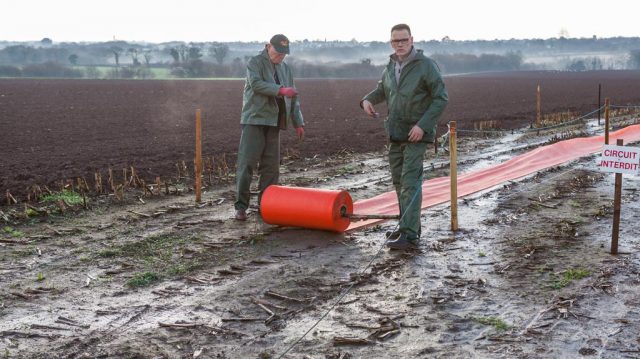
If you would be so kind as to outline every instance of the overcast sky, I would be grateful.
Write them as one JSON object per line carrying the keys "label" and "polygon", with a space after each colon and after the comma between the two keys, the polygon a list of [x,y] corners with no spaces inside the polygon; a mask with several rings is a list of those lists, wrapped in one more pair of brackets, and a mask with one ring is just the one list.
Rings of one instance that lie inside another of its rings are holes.
{"label": "overcast sky", "polygon": [[107,41],[114,40],[160,42],[176,40],[183,41],[265,41],[276,33],[285,33],[292,41],[304,39],[378,41],[388,41],[390,26],[404,22],[411,26],[415,41],[438,39],[448,36],[454,40],[529,38],[547,38],[558,37],[562,30],[570,37],[587,37],[640,36],[639,20],[640,0],[577,1],[559,0],[520,1],[516,0],[390,0],[386,1],[334,0],[311,1],[297,0],[281,1],[265,0],[181,0],[177,1],[117,0],[98,1],[84,0],[0,0],[0,40],[20,41],[39,40],[47,36],[56,42],[69,41]]}

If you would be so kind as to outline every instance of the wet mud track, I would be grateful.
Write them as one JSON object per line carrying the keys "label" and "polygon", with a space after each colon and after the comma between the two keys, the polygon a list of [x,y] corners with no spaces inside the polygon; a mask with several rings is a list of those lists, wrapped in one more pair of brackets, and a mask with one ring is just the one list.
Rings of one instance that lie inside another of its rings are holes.
{"label": "wet mud track", "polygon": [[[449,208],[445,204],[422,212],[423,237],[419,252],[399,253],[381,249],[385,233],[396,225],[390,221],[360,232],[341,234],[268,226],[251,210],[248,222],[233,222],[230,187],[205,192],[205,206],[193,206],[192,197],[163,197],[110,205],[104,204],[72,216],[50,218],[43,222],[16,226],[23,236],[2,233],[0,268],[0,353],[15,358],[194,358],[278,358],[330,309],[334,309],[284,357],[291,358],[470,358],[561,358],[568,357],[635,358],[640,354],[640,295],[640,235],[633,225],[622,225],[620,256],[607,254],[611,231],[613,177],[596,172],[593,158],[586,158],[460,200],[460,232],[449,231]],[[283,168],[285,184],[301,184],[321,188],[348,188],[356,200],[391,190],[382,154],[351,154],[339,162],[307,167],[303,162]],[[461,141],[461,171],[509,156],[498,140]],[[640,197],[634,180],[624,180],[622,223],[633,224]],[[446,159],[431,154],[425,163],[429,176],[446,175],[446,167],[429,165]],[[501,155],[478,156],[478,151]],[[377,253],[368,270],[362,271]],[[337,303],[348,287],[352,289]]]}

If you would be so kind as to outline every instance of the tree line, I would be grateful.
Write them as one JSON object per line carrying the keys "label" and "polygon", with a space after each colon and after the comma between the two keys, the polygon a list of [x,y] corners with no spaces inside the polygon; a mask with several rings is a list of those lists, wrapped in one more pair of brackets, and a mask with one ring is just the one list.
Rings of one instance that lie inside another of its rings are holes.
{"label": "tree line", "polygon": [[[188,78],[244,77],[246,64],[250,57],[258,53],[265,44],[257,42],[207,43],[193,43],[175,42],[155,44],[114,41],[99,43],[54,43],[49,37],[37,42],[12,43],[0,41],[0,77],[143,78],[159,77]],[[444,73],[464,73],[468,72],[543,69],[579,71],[621,68],[640,69],[640,38],[582,39],[551,39],[475,41],[454,41],[446,38],[441,41],[425,41],[416,43],[416,47],[421,48],[438,63]],[[291,44],[294,50],[287,60],[299,78],[378,78],[391,50],[385,42],[330,41],[312,41],[304,40]],[[553,61],[535,62],[536,56]],[[603,56],[595,55],[599,50]]]}

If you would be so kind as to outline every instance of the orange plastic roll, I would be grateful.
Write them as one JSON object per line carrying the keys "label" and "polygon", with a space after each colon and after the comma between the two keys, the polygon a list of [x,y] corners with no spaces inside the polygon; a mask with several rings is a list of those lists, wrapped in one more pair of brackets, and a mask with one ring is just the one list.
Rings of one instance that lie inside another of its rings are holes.
{"label": "orange plastic roll", "polygon": [[260,210],[264,222],[273,225],[290,226],[339,232],[343,232],[349,227],[350,219],[342,214],[351,214],[353,210],[352,198],[347,191],[301,188],[271,185],[264,192],[261,199]]}

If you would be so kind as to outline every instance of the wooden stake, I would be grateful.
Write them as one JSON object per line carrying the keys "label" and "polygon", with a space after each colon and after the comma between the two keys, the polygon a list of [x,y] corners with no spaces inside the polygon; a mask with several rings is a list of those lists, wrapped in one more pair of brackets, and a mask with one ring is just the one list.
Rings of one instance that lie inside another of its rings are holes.
{"label": "wooden stake", "polygon": [[7,205],[16,204],[17,204],[17,200],[13,197],[9,191],[10,190],[6,190]]}
{"label": "wooden stake", "polygon": [[103,193],[102,184],[102,180],[101,173],[98,171],[96,171],[94,176],[95,186],[96,193],[101,194]]}
{"label": "wooden stake", "polygon": [[[615,184],[614,203],[613,226],[612,231],[611,250],[611,254],[616,255],[618,252],[619,226],[620,226],[621,202],[622,173],[615,173]],[[616,145],[619,146],[623,146],[623,140],[618,138]],[[606,120],[608,120],[608,116],[606,116]]]}
{"label": "wooden stake", "polygon": [[109,168],[108,171],[108,182],[111,189],[115,194],[116,190],[114,183],[113,176],[113,172],[111,168]]}
{"label": "wooden stake", "polygon": [[137,188],[139,183],[139,179],[137,179],[137,174],[136,176],[135,170],[133,166],[131,166],[130,169],[131,169],[130,186],[136,188]]}
{"label": "wooden stake", "polygon": [[201,191],[202,183],[201,185],[202,173],[202,154],[201,131],[201,110],[197,108],[196,113],[196,122],[195,129],[196,127],[195,160],[195,167],[194,165],[195,179],[194,183],[195,191],[195,199],[196,203],[201,203]]}
{"label": "wooden stake", "polygon": [[451,231],[458,231],[457,195],[457,150],[456,121],[451,121],[450,126],[450,172],[451,200]]}
{"label": "wooden stake", "polygon": [[609,132],[610,122],[609,118],[610,114],[610,102],[609,97],[605,98],[605,144],[609,144]]}
{"label": "wooden stake", "polygon": [[536,125],[540,125],[541,123],[541,93],[540,86],[538,83],[537,90],[537,108]]}
{"label": "wooden stake", "polygon": [[127,167],[123,168],[123,186],[127,188],[128,182]]}

